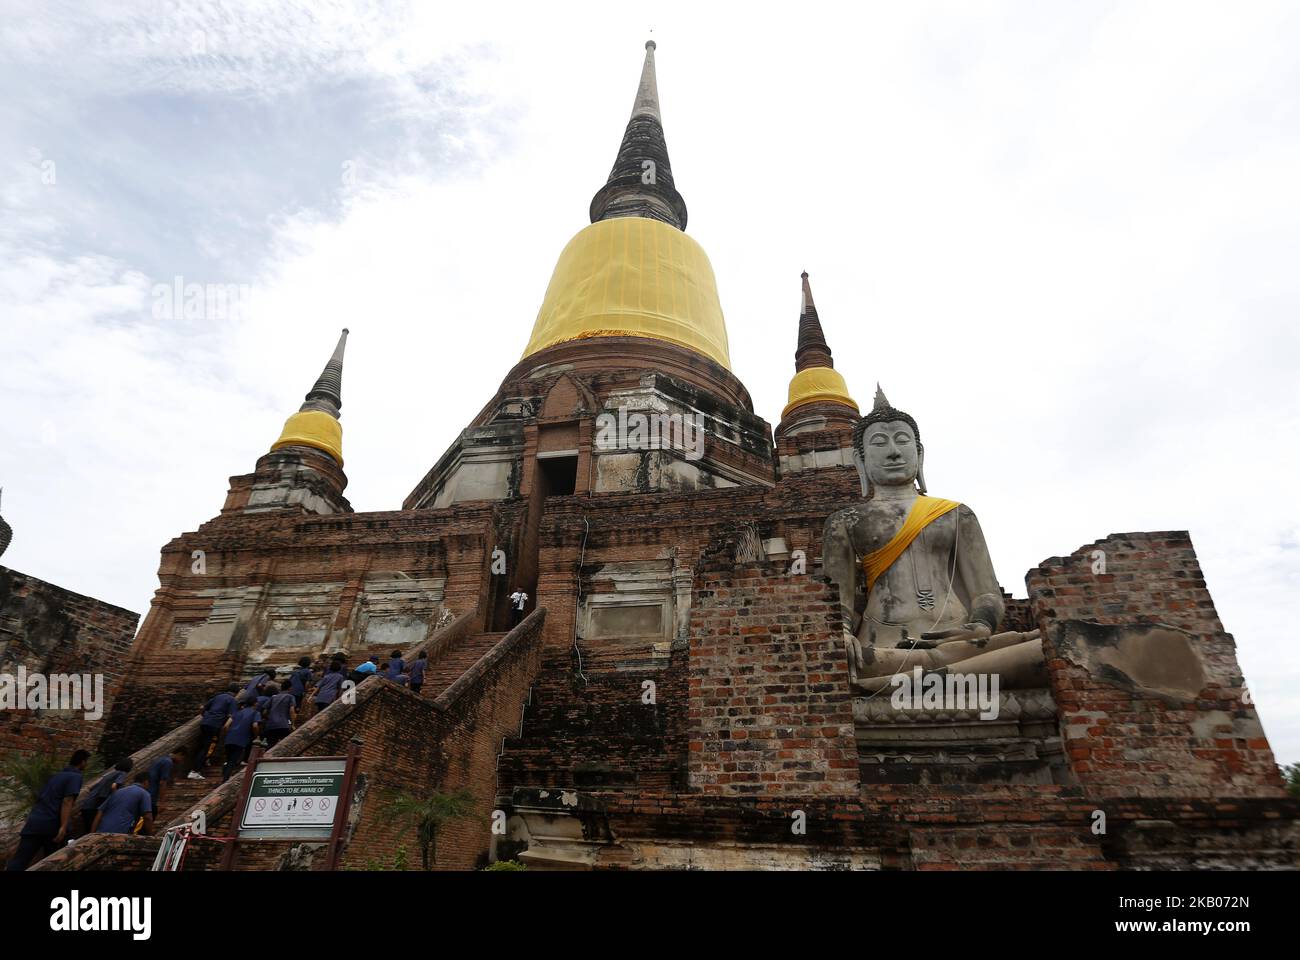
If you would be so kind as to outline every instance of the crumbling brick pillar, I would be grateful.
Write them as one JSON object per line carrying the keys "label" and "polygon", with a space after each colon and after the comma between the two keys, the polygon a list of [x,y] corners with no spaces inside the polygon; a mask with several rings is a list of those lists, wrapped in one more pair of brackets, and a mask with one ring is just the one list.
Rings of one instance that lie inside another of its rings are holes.
{"label": "crumbling brick pillar", "polygon": [[1026,577],[1032,612],[1041,630],[1053,696],[1058,703],[1070,766],[1081,784],[1096,796],[1256,797],[1281,795],[1282,787],[1275,761],[1254,706],[1245,690],[1232,636],[1224,632],[1186,531],[1113,534],[1066,557],[1050,558]]}

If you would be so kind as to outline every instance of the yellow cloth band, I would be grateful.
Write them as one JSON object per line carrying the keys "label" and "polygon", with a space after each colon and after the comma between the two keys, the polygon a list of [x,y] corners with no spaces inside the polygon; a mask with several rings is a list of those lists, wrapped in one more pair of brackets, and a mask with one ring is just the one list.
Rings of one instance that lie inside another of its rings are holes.
{"label": "yellow cloth band", "polygon": [[865,556],[862,561],[867,580],[868,594],[879,578],[901,555],[927,525],[961,505],[957,502],[929,496],[918,496],[900,529],[889,542],[879,549]]}
{"label": "yellow cloth band", "polygon": [[850,407],[856,412],[859,408],[849,394],[846,383],[842,375],[832,368],[826,367],[812,367],[797,372],[790,382],[787,404],[782,413],[783,421],[795,408],[817,401],[828,401],[840,403]]}
{"label": "yellow cloth band", "polygon": [[271,448],[273,451],[289,445],[303,445],[319,449],[333,457],[341,467],[343,465],[341,424],[332,416],[322,411],[301,411],[292,415],[287,421],[280,437]]}
{"label": "yellow cloth band", "polygon": [[636,336],[670,342],[691,349],[730,369],[728,339],[713,272],[705,251],[690,236],[660,221],[638,217],[621,217],[590,224],[573,238],[560,255],[524,353],[525,357],[553,344],[586,338],[610,336]]}

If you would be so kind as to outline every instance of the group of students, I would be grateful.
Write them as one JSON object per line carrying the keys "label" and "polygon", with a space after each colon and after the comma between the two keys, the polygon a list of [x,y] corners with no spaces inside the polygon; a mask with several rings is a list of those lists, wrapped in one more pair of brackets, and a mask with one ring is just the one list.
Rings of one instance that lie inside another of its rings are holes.
{"label": "group of students", "polygon": [[[408,664],[395,649],[385,667],[375,655],[350,672],[344,654],[336,653],[318,675],[309,657],[302,657],[285,682],[276,682],[277,671],[269,667],[242,687],[235,682],[208,700],[200,713],[200,734],[188,779],[204,779],[200,771],[215,743],[224,742],[223,783],[239,770],[254,741],[271,748],[284,739],[307,714],[305,708],[323,709],[342,696],[347,680],[355,684],[376,673],[420,693],[428,663],[426,651]],[[80,832],[75,815],[89,753],[83,749],[73,753],[66,767],[46,781],[22,830],[18,849],[7,865],[7,870],[25,870],[34,859],[42,859],[79,834],[152,832],[160,801],[186,762],[186,751],[178,749],[153,761],[146,770],[134,772],[132,759],[121,760],[104,774],[80,806]]]}
{"label": "group of students", "polygon": [[200,716],[200,736],[191,778],[202,778],[197,769],[204,766],[211,747],[224,735],[225,756],[222,772],[223,783],[241,767],[253,743],[260,739],[267,748],[273,747],[290,733],[300,718],[306,719],[305,707],[308,703],[318,712],[340,698],[346,682],[358,683],[370,675],[378,673],[419,693],[423,685],[428,659],[424,650],[408,667],[399,650],[393,650],[387,667],[382,667],[378,656],[372,656],[351,672],[346,669],[346,654],[336,653],[318,676],[308,657],[302,657],[285,683],[276,683],[276,669],[268,668],[250,680],[242,689],[236,683],[214,696],[204,706]]}
{"label": "group of students", "polygon": [[203,779],[198,771],[206,762],[210,748],[224,735],[225,759],[222,778],[224,783],[239,768],[255,740],[263,736],[268,747],[276,744],[292,731],[306,691],[295,696],[293,681],[282,685],[270,679],[274,671],[268,674],[258,674],[242,692],[239,684],[233,683],[210,699],[200,713],[200,735],[193,768],[188,776],[192,779]]}
{"label": "group of students", "polygon": [[121,760],[104,774],[80,806],[80,830],[77,829],[77,798],[82,791],[84,770],[91,755],[88,750],[78,749],[72,754],[67,765],[45,783],[20,833],[19,846],[5,868],[9,871],[24,871],[33,860],[45,857],[76,836],[98,833],[132,834],[140,823],[143,833],[151,833],[161,798],[168,787],[174,785],[176,770],[185,763],[185,751],[178,750],[154,760],[146,770],[134,772],[131,759]]}

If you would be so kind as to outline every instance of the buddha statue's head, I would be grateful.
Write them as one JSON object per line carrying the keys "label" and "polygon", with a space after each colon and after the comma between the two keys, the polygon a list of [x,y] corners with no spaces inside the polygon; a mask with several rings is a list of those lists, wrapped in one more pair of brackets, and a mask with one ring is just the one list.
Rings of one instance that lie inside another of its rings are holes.
{"label": "buddha statue's head", "polygon": [[864,498],[871,499],[875,486],[898,486],[915,484],[922,495],[926,493],[923,471],[924,451],[916,422],[910,415],[892,407],[878,385],[873,409],[856,424],[853,435],[855,464],[858,470]]}

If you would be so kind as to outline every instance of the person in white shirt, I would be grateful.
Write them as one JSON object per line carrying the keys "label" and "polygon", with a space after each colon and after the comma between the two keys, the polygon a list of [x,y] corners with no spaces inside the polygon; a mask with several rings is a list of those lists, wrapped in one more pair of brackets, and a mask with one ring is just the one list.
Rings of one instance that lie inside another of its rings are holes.
{"label": "person in white shirt", "polygon": [[512,625],[517,625],[523,618],[523,612],[528,599],[528,595],[522,588],[517,586],[515,592],[510,595],[509,599],[511,604],[512,618]]}

